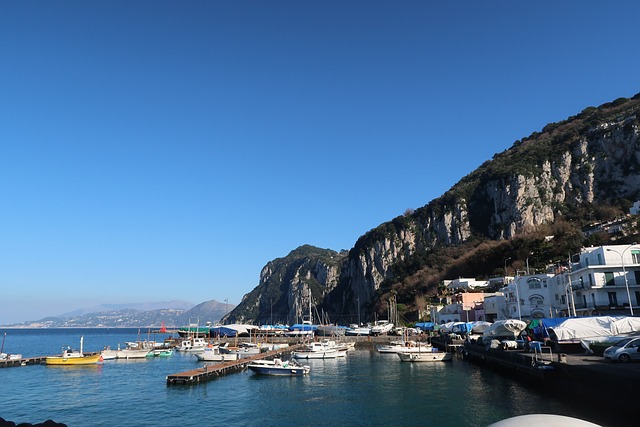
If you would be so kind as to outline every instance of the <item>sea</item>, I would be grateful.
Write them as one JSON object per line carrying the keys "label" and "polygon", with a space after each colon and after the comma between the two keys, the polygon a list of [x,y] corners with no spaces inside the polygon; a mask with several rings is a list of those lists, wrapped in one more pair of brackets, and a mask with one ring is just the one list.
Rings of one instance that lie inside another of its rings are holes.
{"label": "sea", "polygon": [[[601,425],[622,425],[605,409],[554,394],[550,391],[525,385],[509,377],[456,358],[451,362],[429,363],[404,363],[395,354],[381,354],[372,349],[356,349],[345,358],[305,361],[312,369],[306,377],[283,377],[261,376],[248,370],[232,373],[197,385],[167,385],[166,376],[202,366],[192,354],[177,352],[171,357],[136,360],[108,360],[92,366],[58,366],[32,365],[0,369],[0,418],[17,423],[40,423],[49,419],[72,427],[89,426],[261,426],[485,426],[518,415],[540,413],[570,416]],[[78,348],[83,336],[84,351],[98,351],[108,346],[114,349],[128,341],[147,339],[161,341],[170,336],[132,329],[0,329],[0,339],[6,333],[3,352],[20,353],[25,357],[60,354],[62,347]]]}

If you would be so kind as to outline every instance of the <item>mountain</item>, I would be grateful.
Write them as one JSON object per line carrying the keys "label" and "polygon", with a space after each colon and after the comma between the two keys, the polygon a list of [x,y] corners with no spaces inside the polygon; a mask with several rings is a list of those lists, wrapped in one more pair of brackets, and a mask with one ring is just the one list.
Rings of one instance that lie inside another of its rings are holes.
{"label": "mountain", "polygon": [[66,313],[62,314],[56,317],[66,318],[75,317],[87,314],[132,309],[130,310],[147,311],[166,309],[173,309],[188,310],[195,306],[190,302],[178,300],[171,300],[173,301],[159,302],[137,303],[115,304],[103,304],[96,306],[82,308]]}
{"label": "mountain", "polygon": [[[534,252],[540,265],[584,244],[606,236],[585,236],[580,229],[597,220],[608,220],[624,217],[634,202],[640,199],[640,152],[638,148],[640,129],[640,93],[632,98],[621,98],[597,107],[590,107],[564,121],[547,125],[542,130],[515,142],[511,148],[498,154],[462,179],[440,197],[417,209],[382,224],[359,238],[347,255],[305,246],[267,264],[260,273],[260,282],[226,318],[257,322],[272,318],[272,312],[279,319],[296,319],[308,302],[309,288],[316,305],[342,323],[361,312],[382,314],[391,295],[398,295],[398,310],[419,310],[425,299],[435,295],[440,282],[447,274],[466,273],[474,276],[504,273],[507,258],[524,259]],[[546,237],[550,235],[555,236],[551,245]]]}
{"label": "mountain", "polygon": [[214,300],[210,300],[197,305],[186,311],[176,319],[180,325],[186,325],[198,322],[197,323],[203,326],[208,322],[212,324],[218,323],[228,311],[236,307],[233,305],[222,303]]}
{"label": "mountain", "polygon": [[198,322],[202,327],[207,322],[215,323],[221,319],[229,309],[233,310],[234,306],[212,300],[201,303],[195,306],[191,303],[183,301],[175,301],[155,303],[127,304],[106,304],[89,308],[80,309],[57,317],[48,317],[43,319],[4,326],[19,327],[146,327],[159,328],[163,323],[169,328],[175,328]]}
{"label": "mountain", "polygon": [[[259,284],[255,289],[245,296],[236,309],[223,319],[226,322],[253,322],[257,324],[278,322],[290,324],[302,321],[303,316],[308,315],[310,307],[323,301],[328,293],[337,286],[342,262],[346,259],[347,251],[339,253],[328,249],[321,249],[308,245],[304,245],[292,251],[285,257],[270,261],[261,271]],[[272,313],[276,313],[275,319]]]}

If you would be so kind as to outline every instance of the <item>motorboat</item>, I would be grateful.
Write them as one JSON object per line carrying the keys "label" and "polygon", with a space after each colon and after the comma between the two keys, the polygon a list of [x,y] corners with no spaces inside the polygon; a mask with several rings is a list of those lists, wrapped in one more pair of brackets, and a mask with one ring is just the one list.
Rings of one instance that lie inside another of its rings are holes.
{"label": "motorboat", "polygon": [[283,361],[278,358],[271,360],[257,360],[247,365],[248,368],[254,372],[265,375],[296,376],[302,376],[308,374],[310,371],[310,366],[306,365],[301,365],[294,360],[288,361]]}
{"label": "motorboat", "polygon": [[239,354],[232,352],[228,353],[222,352],[219,345],[210,344],[200,352],[193,353],[199,361],[211,361],[215,362],[234,361],[239,359]]}
{"label": "motorboat", "polygon": [[371,332],[371,328],[367,326],[360,326],[355,324],[351,324],[349,328],[345,330],[345,335],[348,336],[369,336]]}
{"label": "motorboat", "polygon": [[99,353],[97,354],[85,355],[83,352],[83,337],[80,338],[80,350],[74,350],[68,346],[62,350],[62,354],[57,356],[49,356],[45,358],[46,365],[85,365],[96,364],[103,359]]}
{"label": "motorboat", "polygon": [[0,353],[0,361],[14,360],[18,360],[22,359],[22,354],[12,354]]}
{"label": "motorboat", "polygon": [[105,347],[104,349],[100,351],[101,357],[102,355],[103,360],[112,360],[117,358],[117,352],[118,350],[111,349],[110,347]]}
{"label": "motorboat", "polygon": [[380,320],[377,324],[371,327],[370,331],[370,335],[376,336],[381,335],[385,335],[389,333],[393,330],[394,324],[390,322],[387,320]]}
{"label": "motorboat", "polygon": [[452,355],[451,353],[436,351],[431,352],[409,353],[397,353],[401,361],[406,362],[431,362],[448,361],[452,360]]}
{"label": "motorboat", "polygon": [[234,354],[238,356],[238,358],[243,358],[253,356],[261,353],[261,347],[254,343],[241,343],[237,346],[220,346],[220,353],[225,354],[233,355]]}
{"label": "motorboat", "polygon": [[116,359],[141,359],[147,357],[148,354],[152,352],[152,350],[146,349],[130,348],[128,347],[124,349],[120,349],[116,350]]}
{"label": "motorboat", "polygon": [[181,341],[180,345],[176,349],[177,351],[188,352],[199,352],[203,351],[208,344],[204,338],[192,337]]}
{"label": "motorboat", "polygon": [[392,341],[387,344],[380,344],[376,346],[376,350],[380,353],[411,353],[430,352],[434,349],[431,344],[427,343],[412,341]]}
{"label": "motorboat", "polygon": [[314,342],[307,345],[303,350],[295,351],[292,353],[292,357],[296,359],[328,359],[337,358],[339,354],[338,349],[332,347],[326,344],[318,342]]}

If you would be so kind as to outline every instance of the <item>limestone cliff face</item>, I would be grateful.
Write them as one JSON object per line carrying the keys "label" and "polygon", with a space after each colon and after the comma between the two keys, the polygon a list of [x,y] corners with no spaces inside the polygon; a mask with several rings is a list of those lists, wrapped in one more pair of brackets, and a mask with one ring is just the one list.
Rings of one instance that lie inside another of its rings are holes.
{"label": "limestone cliff face", "polygon": [[347,255],[308,246],[298,248],[286,257],[268,263],[261,272],[259,286],[247,296],[232,314],[238,319],[269,321],[269,313],[286,313],[287,318],[279,321],[293,322],[308,312],[310,288],[314,304],[320,304],[343,323],[376,300],[382,282],[394,278],[394,268],[418,252],[466,242],[473,234],[491,239],[508,239],[521,232],[555,220],[561,211],[588,204],[604,204],[621,199],[640,200],[640,94],[631,99],[620,99],[597,108],[591,107],[565,121],[548,125],[542,131],[515,143],[510,149],[498,154],[467,176],[436,200],[379,226],[360,237]]}
{"label": "limestone cliff face", "polygon": [[464,242],[474,233],[494,239],[508,239],[520,232],[554,221],[563,206],[577,206],[589,203],[605,203],[621,198],[636,200],[640,198],[640,156],[639,135],[640,97],[628,100],[619,100],[596,109],[588,109],[579,115],[559,124],[548,125],[543,131],[516,143],[511,149],[495,157],[465,178],[441,197],[412,213],[383,224],[360,238],[350,253],[343,272],[343,292],[350,293],[352,303],[372,301],[383,280],[393,278],[393,266],[415,252],[441,245],[449,245]]}
{"label": "limestone cliff face", "polygon": [[341,260],[345,258],[346,253],[341,254],[331,250],[315,248],[309,245],[305,245],[293,251],[285,257],[270,261],[261,271],[259,284],[253,291],[246,295],[238,306],[225,320],[235,322],[269,323],[276,322],[289,324],[300,322],[310,315],[310,307],[315,320],[317,308],[327,294],[337,286],[340,274],[340,268]]}

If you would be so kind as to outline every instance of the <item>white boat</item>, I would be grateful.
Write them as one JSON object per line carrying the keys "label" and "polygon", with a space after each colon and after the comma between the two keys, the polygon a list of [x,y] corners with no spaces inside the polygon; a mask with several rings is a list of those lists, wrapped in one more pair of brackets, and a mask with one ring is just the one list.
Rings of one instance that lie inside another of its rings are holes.
{"label": "white boat", "polygon": [[307,345],[305,349],[293,352],[292,357],[296,359],[330,359],[338,357],[338,350],[322,343],[314,342],[308,345]]}
{"label": "white boat", "polygon": [[199,361],[210,361],[219,362],[230,361],[234,361],[239,359],[239,353],[227,353],[221,352],[220,346],[211,344],[210,344],[200,352],[193,353]]}
{"label": "white boat", "polygon": [[346,328],[345,335],[348,336],[369,336],[371,331],[371,328],[367,326],[359,326],[355,324],[352,324],[347,330]]}
{"label": "white boat", "polygon": [[0,361],[14,360],[18,360],[22,359],[22,354],[8,354],[3,352],[4,349],[4,345],[7,333],[5,332],[3,337],[2,344],[0,347]]}
{"label": "white boat", "polygon": [[431,352],[433,348],[431,344],[419,342],[411,341],[393,341],[388,344],[381,344],[376,346],[376,350],[380,353],[410,353]]}
{"label": "white boat", "polygon": [[253,356],[261,353],[261,348],[257,344],[251,343],[242,343],[237,346],[229,346],[225,345],[220,347],[220,353],[227,354],[234,354],[241,358]]}
{"label": "white boat", "polygon": [[283,361],[277,358],[273,360],[257,360],[247,365],[249,369],[259,374],[269,375],[300,376],[307,375],[310,371],[310,367],[307,365],[301,365],[294,360],[288,361]]}
{"label": "white boat", "polygon": [[22,354],[12,354],[0,353],[0,361],[13,360],[18,360],[22,359]]}
{"label": "white boat", "polygon": [[181,341],[180,345],[176,349],[177,351],[188,352],[200,352],[204,350],[208,344],[204,338],[192,337]]}
{"label": "white boat", "polygon": [[117,358],[117,350],[111,349],[109,348],[111,347],[105,347],[104,349],[100,351],[101,357],[102,355],[103,360],[112,360]]}
{"label": "white boat", "polygon": [[116,359],[141,359],[147,357],[151,350],[147,349],[126,348],[124,349],[120,349],[116,350]]}
{"label": "white boat", "polygon": [[447,361],[452,360],[452,354],[450,353],[435,351],[430,352],[410,353],[397,353],[401,361],[406,362],[432,362]]}
{"label": "white boat", "polygon": [[370,331],[370,335],[375,335],[373,336],[381,335],[385,335],[392,331],[394,324],[390,322],[387,320],[380,320],[377,324],[371,327]]}

